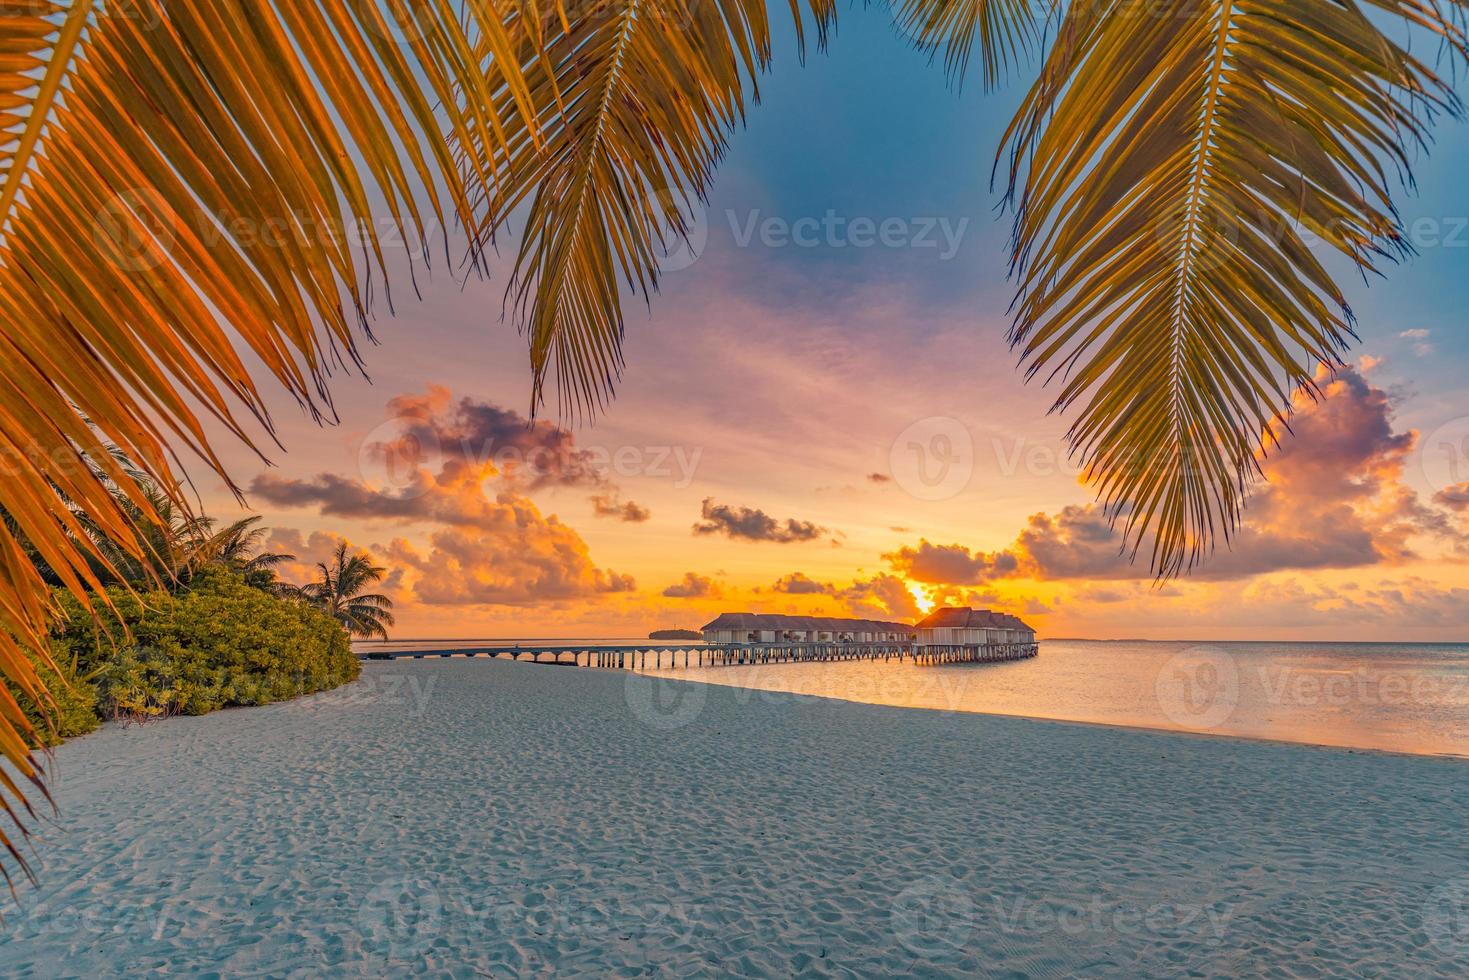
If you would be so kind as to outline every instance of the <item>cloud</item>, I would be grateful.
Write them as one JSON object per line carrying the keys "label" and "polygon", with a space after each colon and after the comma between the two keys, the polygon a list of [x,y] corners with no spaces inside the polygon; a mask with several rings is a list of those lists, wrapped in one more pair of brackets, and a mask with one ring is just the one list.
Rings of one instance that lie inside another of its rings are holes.
{"label": "cloud", "polygon": [[[324,516],[409,523],[433,522],[465,527],[493,526],[501,517],[496,494],[519,493],[552,486],[597,488],[601,499],[618,499],[594,453],[576,447],[572,435],[543,421],[533,423],[513,411],[467,398],[453,400],[447,387],[431,386],[426,394],[401,394],[388,402],[393,418],[363,444],[361,455],[365,473],[354,476],[324,472],[308,478],[288,478],[267,471],[253,479],[249,492],[266,502],[283,507],[317,507]],[[635,505],[619,512],[629,519],[645,511]]]}
{"label": "cloud", "polygon": [[[1415,432],[1394,429],[1391,398],[1350,367],[1334,377],[1319,375],[1320,400],[1299,395],[1291,423],[1294,437],[1285,438],[1261,464],[1267,481],[1252,495],[1230,548],[1223,545],[1188,576],[1197,580],[1239,579],[1283,570],[1344,568],[1401,563],[1415,558],[1413,541],[1423,536],[1462,543],[1463,537],[1446,512],[1426,505],[1401,477],[1418,439]],[[1097,505],[1071,505],[1054,514],[1035,513],[1008,549],[989,555],[957,544],[941,546],[924,541],[883,556],[894,569],[914,581],[937,584],[971,585],[1012,576],[1046,580],[1151,579],[1145,542],[1138,562],[1129,561],[1122,537]],[[1438,503],[1456,506],[1451,493]]]}
{"label": "cloud", "polygon": [[585,543],[576,531],[552,516],[546,517],[526,498],[504,492],[488,508],[487,519],[477,526],[448,526],[431,533],[426,554],[405,539],[395,539],[386,550],[387,557],[414,570],[411,592],[418,600],[431,605],[497,605],[524,606],[633,591],[636,586],[632,577],[596,567]]}
{"label": "cloud", "polygon": [[309,536],[294,528],[275,527],[271,528],[263,546],[263,551],[293,555],[298,563],[310,565],[327,561],[341,542],[347,540],[340,535],[318,530],[310,532]]}
{"label": "cloud", "polygon": [[885,484],[892,481],[892,476],[878,472],[872,472],[867,475],[867,480],[876,484]]}
{"label": "cloud", "polygon": [[1444,489],[1435,494],[1433,499],[1436,503],[1456,511],[1469,511],[1469,482],[1464,482]]}
{"label": "cloud", "polygon": [[915,597],[901,578],[887,573],[880,573],[868,580],[857,580],[850,586],[832,593],[844,603],[854,617],[886,620],[914,621],[922,615]]}
{"label": "cloud", "polygon": [[1197,636],[1199,630],[1262,630],[1285,635],[1367,639],[1382,635],[1368,631],[1388,629],[1393,640],[1426,638],[1426,631],[1462,631],[1469,589],[1447,586],[1420,576],[1389,578],[1370,584],[1325,582],[1314,576],[1304,579],[1288,577],[1191,585],[1185,599],[1156,602],[1163,593],[1140,587],[1135,602],[1107,606],[1082,592],[1068,608],[1062,629],[1089,631],[1096,630],[1131,636],[1144,624],[1149,631],[1161,629],[1184,636]]}
{"label": "cloud", "polygon": [[692,572],[687,572],[681,581],[664,589],[661,594],[666,597],[673,598],[712,598],[722,595],[722,588],[711,578]]}
{"label": "cloud", "polygon": [[1403,339],[1415,341],[1412,346],[1415,354],[1420,357],[1426,357],[1432,355],[1436,349],[1427,341],[1431,334],[1429,329],[1415,328],[1400,332],[1398,336]]}
{"label": "cloud", "polygon": [[554,516],[547,517],[519,490],[521,485],[554,482],[571,486],[602,482],[570,443],[570,436],[542,423],[528,428],[518,415],[466,399],[450,405],[447,389],[434,388],[424,398],[406,394],[390,403],[406,421],[398,439],[437,441],[440,447],[473,447],[477,440],[555,451],[533,470],[520,469],[516,480],[504,480],[505,466],[521,466],[508,456],[496,461],[452,448],[434,456],[432,465],[400,471],[401,482],[386,489],[339,473],[322,473],[307,479],[290,479],[264,472],[250,483],[251,494],[280,507],[315,507],[326,516],[434,527],[426,552],[404,539],[395,539],[382,556],[398,562],[409,573],[393,572],[410,596],[431,605],[528,605],[633,591],[633,578],[595,566],[583,537]]}
{"label": "cloud", "polygon": [[624,501],[615,493],[593,495],[590,499],[593,505],[595,516],[613,518],[628,523],[643,523],[651,518],[651,510],[630,500]]}
{"label": "cloud", "polygon": [[916,548],[906,546],[883,557],[894,569],[910,580],[928,584],[976,584],[1013,573],[1018,565],[1014,556],[1004,552],[987,555],[957,544],[947,545],[933,545],[924,538]]}
{"label": "cloud", "polygon": [[[356,545],[340,534],[318,530],[311,531],[309,536],[297,529],[277,527],[270,529],[261,551],[294,556],[291,560],[276,566],[277,575],[282,581],[299,585],[321,580],[320,564],[330,564],[340,544],[347,544],[350,553],[364,553],[376,564],[386,564],[381,556],[385,549],[376,545],[365,547]],[[374,590],[397,596],[403,592],[405,581],[405,570],[400,566],[389,566],[387,574]]]}
{"label": "cloud", "polygon": [[1100,508],[1094,505],[1070,505],[1053,515],[1041,513],[1033,515],[1019,535],[1011,553],[1019,563],[1023,560],[1026,574],[1033,578],[1060,579],[1138,578],[1148,576],[1147,566],[1128,561],[1123,552],[1123,541]]}
{"label": "cloud", "polygon": [[1317,375],[1324,394],[1318,402],[1298,395],[1292,426],[1294,437],[1286,439],[1262,464],[1267,483],[1250,499],[1242,526],[1231,550],[1219,552],[1199,570],[1204,578],[1235,578],[1284,569],[1348,568],[1378,564],[1398,564],[1416,557],[1412,542],[1419,537],[1455,540],[1459,535],[1447,514],[1424,503],[1402,479],[1417,443],[1417,432],[1395,430],[1391,397],[1356,371],[1347,368],[1334,377]]}
{"label": "cloud", "polygon": [[795,596],[821,596],[830,597],[839,603],[845,613],[859,618],[912,620],[921,615],[916,599],[903,579],[888,573],[881,573],[868,580],[856,580],[850,585],[843,587],[815,580],[800,572],[793,572],[777,580],[771,588],[773,592]]}
{"label": "cloud", "polygon": [[813,580],[803,573],[799,572],[794,572],[777,580],[772,587],[774,592],[797,595],[834,594],[835,586]]}
{"label": "cloud", "polygon": [[281,580],[299,585],[319,579],[320,573],[317,564],[329,562],[339,544],[348,541],[342,535],[319,530],[311,531],[309,536],[294,528],[275,527],[270,530],[263,546],[262,551],[295,556],[292,560],[277,567],[276,571]]}
{"label": "cloud", "polygon": [[818,539],[827,533],[826,529],[811,522],[791,518],[781,521],[771,517],[761,510],[744,507],[734,507],[714,503],[713,498],[705,498],[702,503],[702,520],[692,527],[695,535],[723,534],[731,539],[782,543],[803,542]]}
{"label": "cloud", "polygon": [[1110,604],[1127,601],[1134,597],[1123,590],[1092,587],[1083,589],[1076,593],[1077,598],[1097,603]]}
{"label": "cloud", "polygon": [[[488,519],[493,510],[479,481],[472,481],[472,485],[439,480],[420,471],[408,486],[390,490],[376,489],[359,480],[332,473],[322,473],[308,479],[285,478],[272,473],[261,474],[252,481],[249,490],[254,496],[276,506],[297,508],[314,506],[325,516],[404,522],[432,521],[460,525],[476,525]],[[464,470],[455,470],[460,477]]]}
{"label": "cloud", "polygon": [[405,393],[387,402],[392,419],[377,430],[382,436],[363,444],[363,459],[393,469],[440,471],[440,476],[462,467],[484,474],[489,466],[494,474],[525,491],[554,486],[604,487],[607,483],[607,465],[601,454],[577,446],[573,434],[541,419],[534,422],[512,410],[466,397],[454,399],[448,388],[434,385],[423,394]]}
{"label": "cloud", "polygon": [[[1414,557],[1411,540],[1421,535],[1453,537],[1455,533],[1445,514],[1426,506],[1401,478],[1416,443],[1415,431],[1395,431],[1390,397],[1351,368],[1334,377],[1318,376],[1323,395],[1318,402],[1299,396],[1292,424],[1294,435],[1285,439],[1263,463],[1266,482],[1252,495],[1231,548],[1221,548],[1190,576],[1196,579],[1235,579],[1281,570],[1341,568],[1400,563]],[[1136,568],[1121,557],[1121,542],[1095,507],[1067,509],[1057,520],[1036,515],[1018,541],[1022,562],[1041,578],[1147,577],[1146,564]]]}

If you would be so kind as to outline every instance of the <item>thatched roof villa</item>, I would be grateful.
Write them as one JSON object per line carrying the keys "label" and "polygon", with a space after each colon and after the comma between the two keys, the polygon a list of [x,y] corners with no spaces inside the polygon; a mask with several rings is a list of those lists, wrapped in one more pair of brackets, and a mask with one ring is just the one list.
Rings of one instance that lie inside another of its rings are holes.
{"label": "thatched roof villa", "polygon": [[968,646],[981,646],[989,644],[1035,644],[1035,630],[1015,616],[1006,613],[966,608],[943,608],[935,611],[917,624],[917,645]]}
{"label": "thatched roof villa", "polygon": [[703,639],[710,644],[766,644],[819,642],[856,643],[896,642],[932,646],[980,646],[1004,644],[1035,644],[1035,631],[1020,619],[1007,613],[965,608],[944,608],[933,612],[915,626],[904,623],[848,618],[747,613],[723,613],[702,628]]}
{"label": "thatched roof villa", "polygon": [[702,628],[705,641],[714,644],[829,642],[910,642],[914,635],[914,627],[902,623],[846,618],[746,613],[748,612],[722,614]]}

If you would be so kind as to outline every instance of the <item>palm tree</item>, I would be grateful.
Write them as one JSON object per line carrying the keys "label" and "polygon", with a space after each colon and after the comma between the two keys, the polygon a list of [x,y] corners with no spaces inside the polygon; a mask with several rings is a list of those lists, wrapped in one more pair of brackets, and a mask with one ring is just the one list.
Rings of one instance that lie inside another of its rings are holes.
{"label": "palm tree", "polygon": [[268,529],[259,526],[262,517],[253,516],[238,521],[211,535],[202,543],[201,552],[205,561],[223,566],[241,575],[246,584],[281,598],[292,598],[298,595],[299,587],[280,581],[277,570],[282,565],[295,560],[295,554],[261,551]]}
{"label": "palm tree", "polygon": [[121,584],[136,588],[161,587],[176,589],[186,584],[200,566],[207,562],[216,521],[212,518],[189,513],[148,478],[140,477],[136,481],[147,507],[136,505],[120,487],[113,487],[113,496],[135,530],[133,538],[115,540],[84,511],[78,509],[76,518],[86,535],[86,544],[97,552],[91,569],[103,585]]}
{"label": "palm tree", "polygon": [[378,637],[384,640],[388,638],[387,627],[393,625],[392,602],[386,595],[364,592],[366,588],[382,580],[386,574],[386,569],[372,564],[369,556],[363,553],[348,554],[347,542],[340,542],[329,563],[318,563],[321,579],[301,587],[299,593],[304,600],[322,610],[342,624],[351,636],[362,638]]}
{"label": "palm tree", "polygon": [[[140,526],[170,519],[108,453],[109,442],[148,475],[172,506],[188,513],[175,460],[192,454],[228,480],[200,415],[253,446],[245,416],[270,426],[263,398],[245,364],[257,363],[316,417],[332,416],[326,378],[335,365],[353,365],[373,307],[372,283],[389,283],[385,226],[419,243],[456,221],[469,238],[471,267],[513,214],[526,214],[508,296],[531,347],[533,409],[551,380],[562,412],[576,417],[605,405],[621,369],[622,281],[645,295],[657,289],[659,244],[683,233],[772,56],[770,10],[761,0],[613,0],[589,5],[521,0],[36,0],[8,3],[0,20],[0,132],[0,447],[7,473],[0,485],[0,674],[47,703],[24,648],[42,652],[49,609],[40,567],[85,601],[118,562],[149,560]],[[1451,62],[1465,60],[1464,0],[1179,0],[1173,3],[896,0],[898,26],[960,76],[976,50],[985,84],[995,83],[1053,38],[1000,156],[1016,215],[1012,262],[1018,288],[1013,338],[1028,374],[1060,383],[1056,409],[1075,413],[1070,442],[1114,517],[1162,575],[1185,570],[1234,529],[1261,455],[1282,433],[1292,391],[1311,383],[1316,362],[1338,365],[1353,325],[1345,295],[1307,244],[1310,235],[1367,271],[1408,250],[1391,194],[1435,116],[1460,106],[1433,66],[1412,53],[1435,41]],[[24,832],[25,781],[44,787],[34,731],[0,703],[0,751],[22,778],[0,782],[0,807]],[[791,1],[798,37],[824,43],[837,15],[834,0]],[[423,262],[447,250],[424,244]],[[123,542],[120,556],[95,541]]]}
{"label": "palm tree", "polygon": [[[215,564],[239,574],[251,586],[277,594],[288,594],[292,587],[278,581],[277,567],[294,559],[295,555],[260,551],[268,530],[259,526],[261,516],[246,517],[219,530],[216,518],[187,513],[145,476],[134,473],[130,476],[152,508],[152,519],[145,520],[141,510],[119,486],[110,489],[120,508],[135,524],[137,540],[123,543],[110,538],[78,507],[72,512],[85,536],[85,546],[96,553],[90,568],[104,586],[117,584],[142,589],[160,587],[175,589],[186,586],[200,568]],[[43,563],[28,539],[21,542],[48,585],[62,585],[55,572]],[[6,515],[7,526],[13,528],[14,522]]]}

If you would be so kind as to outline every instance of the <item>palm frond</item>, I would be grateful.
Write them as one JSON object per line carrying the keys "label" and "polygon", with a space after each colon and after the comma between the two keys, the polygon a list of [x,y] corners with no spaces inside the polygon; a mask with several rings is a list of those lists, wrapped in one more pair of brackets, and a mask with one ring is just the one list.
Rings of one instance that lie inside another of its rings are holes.
{"label": "palm frond", "polygon": [[[491,172],[459,169],[444,131],[463,144],[502,146],[498,110],[513,108],[528,121],[520,138],[535,143],[537,110],[511,60],[489,81],[477,60],[479,51],[512,53],[503,15],[489,0],[430,0],[107,0],[97,3],[0,0],[0,122],[6,138],[0,241],[0,450],[7,463],[0,504],[16,533],[0,536],[0,672],[47,704],[22,647],[44,653],[49,604],[37,562],[85,602],[108,559],[95,540],[114,541],[132,560],[149,561],[137,526],[158,520],[152,504],[118,460],[130,459],[182,510],[175,454],[194,456],[223,475],[201,415],[250,444],[244,417],[269,425],[263,398],[245,365],[256,362],[313,414],[330,415],[327,377],[356,358],[356,339],[390,263],[385,224],[420,242],[451,213],[475,232],[474,187]],[[35,737],[11,696],[0,685],[0,753],[27,782],[41,780]],[[0,769],[0,806],[22,833],[29,804],[17,781]],[[111,497],[121,487],[128,508]]]}
{"label": "palm frond", "polygon": [[935,57],[942,53],[946,72],[955,80],[963,80],[976,45],[981,61],[981,80],[986,89],[995,86],[1030,53],[1039,40],[1039,8],[1052,5],[1035,0],[893,0],[892,13],[896,26],[920,49]]}
{"label": "palm frond", "polygon": [[0,215],[7,215],[20,190],[29,162],[39,145],[45,123],[60,91],[73,54],[81,39],[89,17],[88,4],[74,3],[68,8],[47,0],[0,0],[0,22],[3,26],[6,60],[0,68],[0,132],[5,140],[0,146]]}
{"label": "palm frond", "polygon": [[[1424,142],[1430,118],[1459,104],[1431,68],[1382,32],[1377,15],[1349,0],[1191,0],[1161,8],[1114,1],[1071,5],[1041,75],[1007,133],[1012,193],[1018,193],[1013,255],[1019,286],[1012,337],[1028,373],[1060,384],[1055,410],[1077,412],[1069,439],[1110,514],[1123,522],[1133,554],[1151,540],[1153,568],[1164,577],[1190,567],[1236,528],[1242,501],[1297,386],[1309,388],[1316,363],[1336,364],[1353,331],[1349,304],[1306,239],[1311,236],[1368,270],[1407,249],[1391,198],[1394,172],[1407,175],[1411,149]],[[1382,0],[1372,5],[1432,36],[1457,60],[1465,53],[1460,6],[1425,0]]]}
{"label": "palm frond", "polygon": [[342,612],[339,619],[353,638],[368,638],[375,637],[385,640],[389,637],[387,629],[394,621],[393,615],[377,608],[353,603]]}
{"label": "palm frond", "polygon": [[[530,348],[533,373],[532,411],[542,406],[546,378],[555,376],[562,413],[594,412],[610,394],[620,373],[624,323],[620,292],[624,283],[645,298],[659,286],[659,247],[686,237],[732,129],[743,119],[747,98],[758,98],[754,77],[770,62],[770,32],[764,0],[608,0],[580,10],[569,20],[554,15],[542,21],[533,10],[511,20],[513,30],[531,40],[519,71],[528,81],[537,119],[506,115],[508,154],[479,143],[459,145],[465,157],[496,173],[496,191],[485,202],[488,228],[500,228],[526,201],[530,201],[508,294]],[[828,0],[811,5],[823,37],[833,12]],[[492,77],[505,68],[486,54],[485,67]],[[535,147],[527,134],[532,127],[544,135],[544,147]]]}
{"label": "palm frond", "polygon": [[309,601],[307,596],[304,592],[304,587],[281,581],[275,581],[268,584],[265,590],[275,597],[284,600],[294,600]]}
{"label": "palm frond", "polygon": [[386,628],[394,623],[391,598],[382,594],[366,593],[362,590],[385,578],[387,569],[374,565],[366,553],[350,553],[346,541],[340,541],[329,562],[318,563],[320,578],[288,593],[317,607],[340,622],[352,637],[388,636]]}

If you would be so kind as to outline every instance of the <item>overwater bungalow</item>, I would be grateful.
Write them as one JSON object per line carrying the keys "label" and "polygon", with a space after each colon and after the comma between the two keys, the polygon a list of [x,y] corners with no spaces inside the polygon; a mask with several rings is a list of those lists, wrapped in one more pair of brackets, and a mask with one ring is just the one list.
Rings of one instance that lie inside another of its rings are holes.
{"label": "overwater bungalow", "polygon": [[701,629],[706,642],[720,645],[735,644],[824,643],[842,643],[913,642],[914,626],[902,623],[846,618],[743,613],[724,613]]}
{"label": "overwater bungalow", "polygon": [[1034,645],[1036,641],[1035,631],[1020,619],[1010,614],[984,610],[951,607],[936,610],[916,625],[917,646],[945,646]]}

